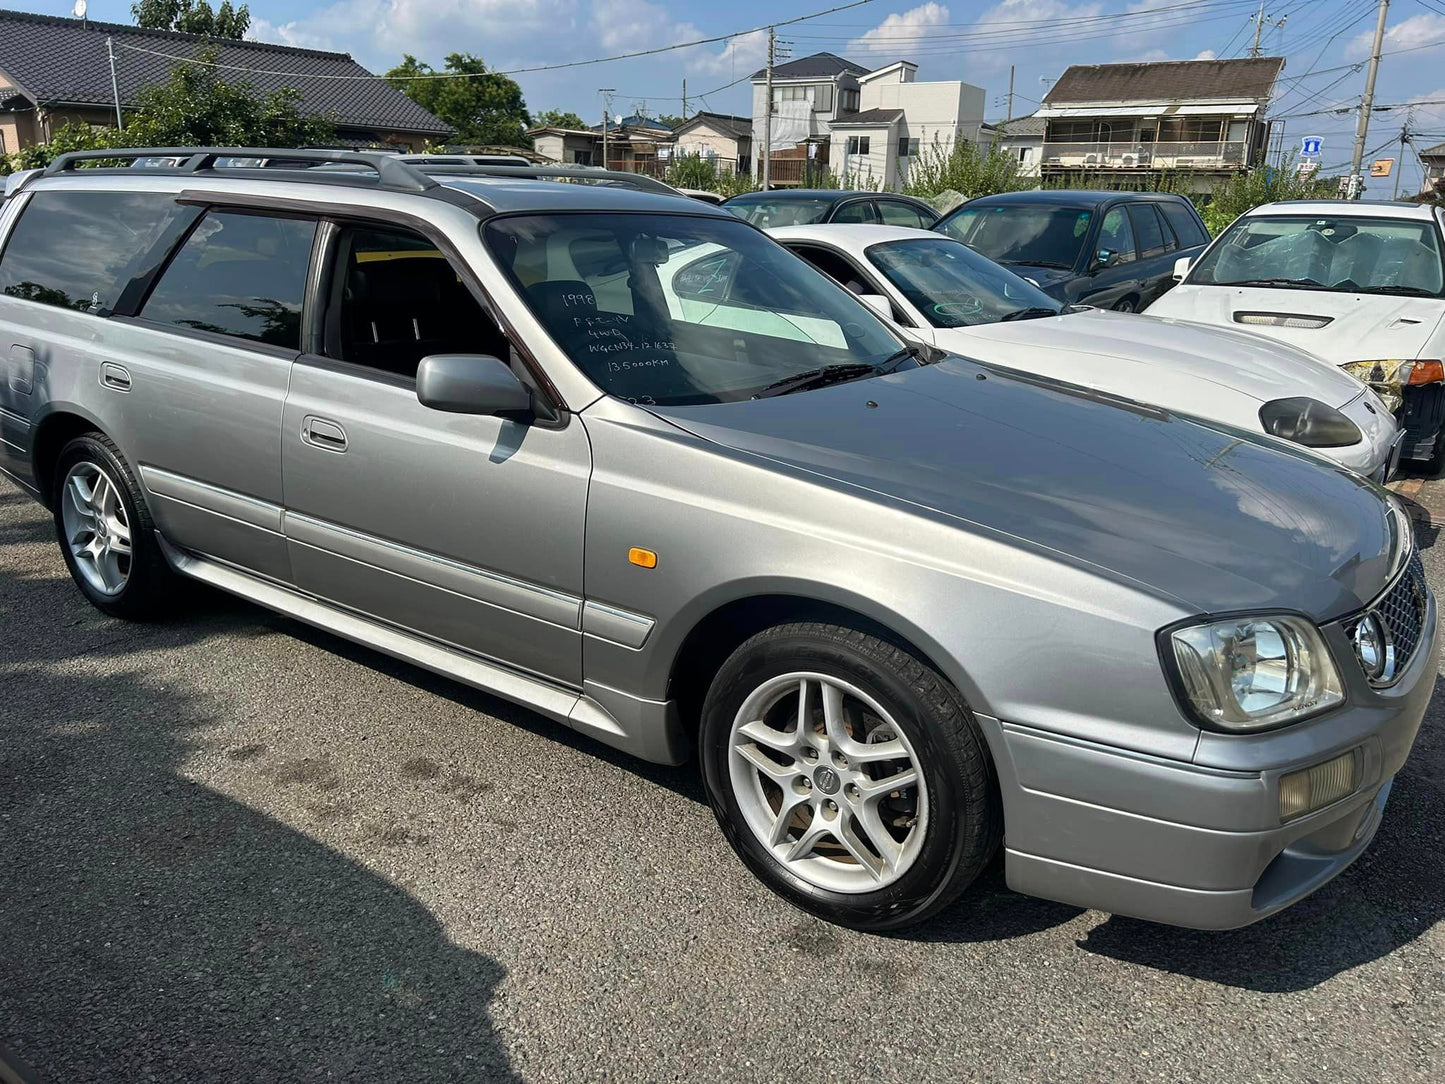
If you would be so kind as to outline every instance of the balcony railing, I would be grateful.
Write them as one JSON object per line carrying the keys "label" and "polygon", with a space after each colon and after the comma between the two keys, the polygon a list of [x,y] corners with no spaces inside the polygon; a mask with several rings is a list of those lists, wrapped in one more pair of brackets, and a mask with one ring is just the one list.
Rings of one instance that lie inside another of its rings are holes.
{"label": "balcony railing", "polygon": [[1247,144],[1241,141],[1167,142],[1142,143],[1058,142],[1045,141],[1042,150],[1042,162],[1045,167],[1076,169],[1199,169],[1243,168],[1247,163]]}

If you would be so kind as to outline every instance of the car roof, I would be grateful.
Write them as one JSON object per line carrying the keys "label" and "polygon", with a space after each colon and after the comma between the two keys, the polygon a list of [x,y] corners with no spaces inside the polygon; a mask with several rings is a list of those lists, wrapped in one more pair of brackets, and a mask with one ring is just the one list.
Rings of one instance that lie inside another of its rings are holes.
{"label": "car roof", "polygon": [[765,230],[768,235],[781,242],[794,241],[811,241],[828,244],[857,253],[873,245],[895,241],[926,240],[962,244],[938,232],[919,228],[871,224],[806,224],[770,228]]}
{"label": "car roof", "polygon": [[1403,201],[1298,200],[1294,201],[1278,201],[1257,206],[1244,213],[1248,216],[1265,214],[1326,215],[1333,217],[1376,217],[1413,218],[1430,221],[1434,216],[1433,206]]}
{"label": "car roof", "polygon": [[730,198],[727,202],[743,202],[759,200],[774,200],[784,202],[795,200],[818,200],[835,202],[854,197],[882,197],[908,199],[912,198],[889,192],[873,192],[860,190],[806,189],[778,189],[743,193]]}
{"label": "car roof", "polygon": [[997,205],[1001,204],[1052,205],[1070,207],[1089,207],[1113,200],[1176,200],[1184,198],[1171,193],[1102,190],[1035,189],[1031,190],[1001,193],[978,197],[960,206]]}
{"label": "car roof", "polygon": [[445,187],[478,198],[498,214],[529,211],[617,211],[708,214],[715,217],[735,219],[731,214],[712,204],[685,196],[643,191],[607,184],[476,175],[439,175],[435,177]]}

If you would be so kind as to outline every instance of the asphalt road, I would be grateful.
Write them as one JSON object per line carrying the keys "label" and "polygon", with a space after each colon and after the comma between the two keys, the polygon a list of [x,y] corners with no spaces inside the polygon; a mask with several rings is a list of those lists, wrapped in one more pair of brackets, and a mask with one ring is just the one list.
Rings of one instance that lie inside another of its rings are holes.
{"label": "asphalt road", "polygon": [[[923,1081],[928,1080],[1401,1081],[1445,1078],[1445,743],[1438,695],[1373,846],[1347,874],[1293,910],[1240,932],[1180,931],[1016,896],[995,867],[962,903],[923,929],[892,938],[852,934],[799,914],[753,882],[718,834],[692,767],[661,769],[628,760],[531,714],[235,601],[202,594],[178,621],[132,626],[99,616],[71,587],[42,509],[0,481],[0,1041],[50,1082],[241,1081]],[[1445,545],[1424,555],[1436,590],[1445,585]]]}

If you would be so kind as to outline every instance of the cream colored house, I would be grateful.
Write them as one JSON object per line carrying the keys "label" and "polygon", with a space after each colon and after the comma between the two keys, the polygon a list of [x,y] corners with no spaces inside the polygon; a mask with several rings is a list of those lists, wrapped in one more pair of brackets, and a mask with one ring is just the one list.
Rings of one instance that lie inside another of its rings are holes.
{"label": "cream colored house", "polygon": [[750,118],[710,112],[699,112],[673,130],[673,147],[671,152],[674,156],[695,155],[713,163],[718,173],[748,173],[751,168],[752,142],[752,122]]}

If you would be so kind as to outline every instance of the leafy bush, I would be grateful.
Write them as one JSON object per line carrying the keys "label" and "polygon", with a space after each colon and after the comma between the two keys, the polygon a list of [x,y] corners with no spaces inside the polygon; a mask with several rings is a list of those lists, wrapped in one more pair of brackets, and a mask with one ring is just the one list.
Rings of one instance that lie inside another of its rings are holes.
{"label": "leafy bush", "polygon": [[1004,192],[1036,188],[1036,179],[1019,176],[1017,159],[993,146],[985,147],[961,140],[947,150],[935,141],[910,163],[904,192],[927,200],[945,191],[955,192],[967,199]]}
{"label": "leafy bush", "polygon": [[1333,198],[1337,193],[1338,180],[1300,176],[1291,159],[1279,167],[1262,166],[1236,175],[1218,185],[1208,197],[1194,199],[1211,235],[1216,236],[1240,215],[1262,204],[1282,200]]}
{"label": "leafy bush", "polygon": [[715,163],[697,154],[676,155],[670,162],[665,177],[666,183],[679,188],[699,189],[711,191],[715,189],[718,179]]}

